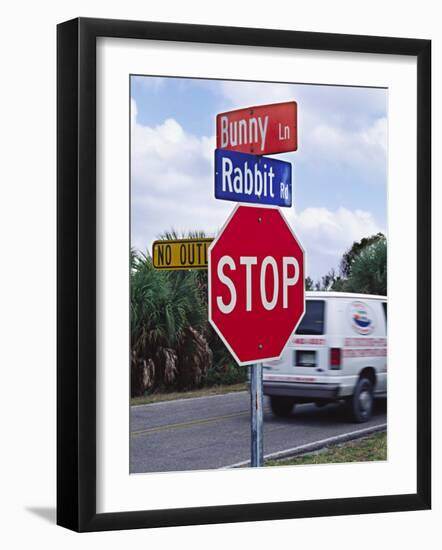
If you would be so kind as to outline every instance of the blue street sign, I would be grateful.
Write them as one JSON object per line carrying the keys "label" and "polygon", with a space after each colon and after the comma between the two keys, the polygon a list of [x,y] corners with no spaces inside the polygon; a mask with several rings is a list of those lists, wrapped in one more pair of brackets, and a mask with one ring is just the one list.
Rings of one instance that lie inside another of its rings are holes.
{"label": "blue street sign", "polygon": [[215,198],[239,202],[256,203],[287,207],[292,206],[292,176],[291,163],[270,158],[220,149],[215,149]]}

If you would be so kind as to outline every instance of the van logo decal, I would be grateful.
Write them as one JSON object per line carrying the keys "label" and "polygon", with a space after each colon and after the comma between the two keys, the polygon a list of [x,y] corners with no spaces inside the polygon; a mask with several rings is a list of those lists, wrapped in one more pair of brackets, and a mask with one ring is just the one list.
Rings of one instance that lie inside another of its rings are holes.
{"label": "van logo decal", "polygon": [[367,335],[372,333],[375,327],[374,319],[374,315],[372,309],[365,303],[361,301],[355,301],[350,304],[349,309],[350,318],[353,329],[358,333],[362,335]]}

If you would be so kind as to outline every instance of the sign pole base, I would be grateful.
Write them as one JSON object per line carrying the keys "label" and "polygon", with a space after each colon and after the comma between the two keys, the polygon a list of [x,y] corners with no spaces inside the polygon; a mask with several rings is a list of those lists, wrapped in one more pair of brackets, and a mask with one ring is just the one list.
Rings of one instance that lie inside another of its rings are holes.
{"label": "sign pole base", "polygon": [[250,378],[251,427],[251,467],[258,467],[263,466],[263,390],[262,367],[262,363],[258,363],[251,367]]}

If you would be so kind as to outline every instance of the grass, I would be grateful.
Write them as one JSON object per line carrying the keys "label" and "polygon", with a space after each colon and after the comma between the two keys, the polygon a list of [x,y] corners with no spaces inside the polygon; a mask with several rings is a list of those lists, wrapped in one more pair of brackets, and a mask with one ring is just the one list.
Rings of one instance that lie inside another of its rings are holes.
{"label": "grass", "polygon": [[266,462],[265,466],[298,465],[316,464],[339,463],[357,462],[374,461],[381,461],[387,459],[387,436],[386,432],[379,432],[372,435],[359,439],[332,446],[323,450],[293,458],[280,460],[270,460]]}
{"label": "grass", "polygon": [[181,399],[185,399],[197,397],[202,397],[214,395],[219,395],[234,392],[244,391],[248,388],[245,382],[236,384],[215,386],[184,392],[155,393],[140,397],[131,398],[130,405],[139,405]]}

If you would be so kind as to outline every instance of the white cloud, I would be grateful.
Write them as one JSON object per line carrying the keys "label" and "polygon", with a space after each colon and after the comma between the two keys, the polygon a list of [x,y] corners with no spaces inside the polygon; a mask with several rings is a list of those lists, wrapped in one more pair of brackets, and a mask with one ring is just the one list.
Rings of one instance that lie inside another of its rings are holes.
{"label": "white cloud", "polygon": [[[173,228],[180,232],[192,230],[203,230],[214,236],[233,208],[233,202],[214,200],[213,161],[215,142],[214,136],[197,137],[185,131],[178,121],[170,118],[154,128],[138,124],[136,103],[132,100],[132,153],[131,157],[132,183],[132,245],[141,250],[151,249],[151,242],[165,231]],[[298,212],[293,209],[284,209],[284,213],[302,242],[307,252],[307,273],[317,280],[332,267],[337,267],[342,254],[353,242],[382,230],[372,214],[364,210],[341,208],[332,210],[325,208],[307,208]],[[382,147],[384,121],[362,131],[354,130],[350,140],[347,133],[343,135],[334,128],[323,125],[316,138],[316,147],[325,146],[330,140],[336,142],[336,148],[357,148],[363,141],[372,147]]]}
{"label": "white cloud", "polygon": [[387,94],[385,90],[344,87],[322,86],[311,86],[248,82],[224,81],[215,85],[211,83],[211,89],[221,95],[226,103],[226,109],[244,107],[254,105],[296,100],[298,104],[298,150],[290,159],[297,163],[330,162],[355,170],[357,178],[369,183],[386,184],[387,127],[386,108]]}
{"label": "white cloud", "polygon": [[318,279],[332,267],[336,268],[343,253],[351,246],[354,241],[381,231],[386,232],[378,224],[370,212],[359,210],[351,210],[341,207],[334,211],[324,208],[307,208],[296,214],[293,210],[287,217],[301,241],[307,253],[307,273],[315,279]]}
{"label": "white cloud", "polygon": [[154,193],[159,197],[164,196],[170,197],[170,191],[176,192],[178,197],[182,194],[196,192],[210,185],[210,177],[212,166],[212,158],[215,145],[215,138],[204,137],[199,138],[186,132],[177,121],[171,118],[165,120],[162,124],[155,127],[141,126],[136,120],[136,105],[132,99],[134,117],[132,121],[132,131],[131,174],[134,186],[136,200]]}
{"label": "white cloud", "polygon": [[222,81],[214,86],[213,90],[223,96],[230,104],[236,108],[246,107],[254,105],[267,104],[278,102],[293,101],[293,85],[287,84],[274,84],[250,82],[238,81]]}
{"label": "white cloud", "polygon": [[146,91],[153,92],[157,92],[161,90],[167,82],[167,78],[158,76],[154,77],[138,76],[133,76],[133,81],[141,85]]}
{"label": "white cloud", "polygon": [[215,144],[215,137],[198,137],[186,132],[178,122],[171,118],[156,127],[149,127],[137,123],[137,106],[132,98],[131,175],[132,236],[132,245],[141,250],[150,249],[152,241],[165,231],[173,228],[179,231],[200,230],[212,233],[221,227],[233,205],[215,200],[213,188],[213,159]]}
{"label": "white cloud", "polygon": [[[298,150],[295,155],[295,162],[305,164],[328,163],[334,167],[341,165],[357,181],[373,184],[386,184],[387,122],[386,118],[380,118],[375,120],[369,125],[362,129],[350,129],[319,122],[306,124],[308,129],[300,134]],[[305,114],[304,120],[309,117]]]}

